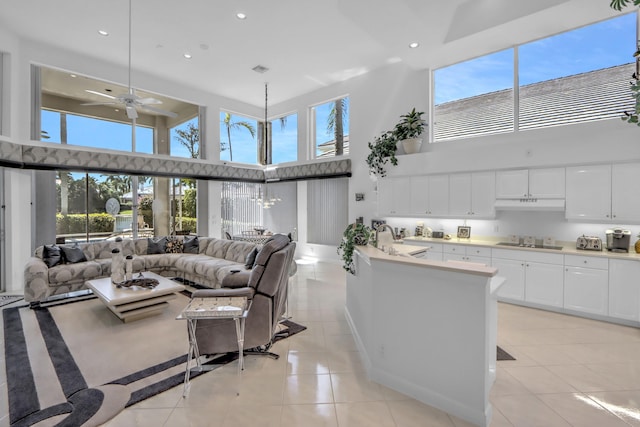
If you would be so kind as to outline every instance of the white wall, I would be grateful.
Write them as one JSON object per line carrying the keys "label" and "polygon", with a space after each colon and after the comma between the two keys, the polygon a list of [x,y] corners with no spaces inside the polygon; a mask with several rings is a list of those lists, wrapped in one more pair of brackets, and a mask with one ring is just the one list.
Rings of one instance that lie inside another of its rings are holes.
{"label": "white wall", "polygon": [[5,172],[5,195],[6,207],[5,211],[6,229],[6,246],[5,257],[7,270],[5,274],[7,292],[21,293],[23,288],[23,268],[31,254],[31,230],[32,212],[31,195],[32,171],[7,168]]}

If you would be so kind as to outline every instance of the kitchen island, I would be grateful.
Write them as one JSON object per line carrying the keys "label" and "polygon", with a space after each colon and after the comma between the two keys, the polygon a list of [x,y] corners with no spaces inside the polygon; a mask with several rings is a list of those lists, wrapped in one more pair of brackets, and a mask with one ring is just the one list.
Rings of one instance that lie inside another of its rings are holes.
{"label": "kitchen island", "polygon": [[497,291],[504,280],[497,275],[497,269],[477,263],[427,260],[410,257],[412,252],[423,248],[404,245],[394,245],[401,252],[397,255],[390,255],[370,246],[358,246],[354,256],[356,273],[347,277],[346,315],[369,377],[375,381],[479,426],[488,426],[493,416],[488,394],[495,380],[497,325]]}

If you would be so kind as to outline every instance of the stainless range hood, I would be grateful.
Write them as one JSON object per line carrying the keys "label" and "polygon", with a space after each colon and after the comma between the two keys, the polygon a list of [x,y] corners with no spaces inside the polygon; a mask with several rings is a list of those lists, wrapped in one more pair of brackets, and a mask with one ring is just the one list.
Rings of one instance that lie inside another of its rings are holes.
{"label": "stainless range hood", "polygon": [[497,199],[495,202],[495,210],[510,210],[533,211],[565,211],[565,199],[542,199],[532,198],[530,199]]}

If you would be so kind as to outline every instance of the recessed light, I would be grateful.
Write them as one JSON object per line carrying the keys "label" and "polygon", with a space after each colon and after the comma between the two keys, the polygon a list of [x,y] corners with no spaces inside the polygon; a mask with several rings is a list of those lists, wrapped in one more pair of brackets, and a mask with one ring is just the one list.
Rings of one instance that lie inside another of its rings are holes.
{"label": "recessed light", "polygon": [[419,47],[419,43],[417,42],[413,42],[409,44],[409,47],[413,49],[414,48],[415,48]]}
{"label": "recessed light", "polygon": [[70,74],[70,77],[75,78],[78,76],[75,74]]}
{"label": "recessed light", "polygon": [[185,53],[183,54],[184,58],[189,59],[193,58],[192,57],[192,55],[188,53]]}
{"label": "recessed light", "polygon": [[243,20],[247,18],[247,15],[245,13],[239,12],[237,13],[236,14],[237,19]]}
{"label": "recessed light", "polygon": [[98,30],[98,33],[103,36],[107,36],[110,34],[105,30]]}

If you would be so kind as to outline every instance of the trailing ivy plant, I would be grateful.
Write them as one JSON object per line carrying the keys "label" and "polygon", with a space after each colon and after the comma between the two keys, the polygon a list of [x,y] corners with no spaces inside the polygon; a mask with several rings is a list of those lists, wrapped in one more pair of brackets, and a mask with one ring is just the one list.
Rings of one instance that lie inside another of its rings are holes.
{"label": "trailing ivy plant", "polygon": [[621,11],[624,6],[625,8],[628,4],[632,3],[636,6],[640,5],[640,0],[611,0],[610,7],[618,11]]}
{"label": "trailing ivy plant", "polygon": [[369,142],[368,145],[370,152],[366,160],[370,173],[382,177],[386,177],[386,170],[384,166],[389,162],[396,167],[398,163],[396,155],[397,143],[398,142],[393,131],[385,131],[379,136],[374,137],[373,142]]}
{"label": "trailing ivy plant", "polygon": [[[632,75],[633,81],[630,82],[630,88],[632,96],[635,100],[634,111],[625,111],[622,120],[640,127],[640,61],[640,41],[638,41],[636,53],[632,54],[636,61],[636,70]],[[632,3],[635,6],[640,5],[640,0],[611,0],[610,7],[618,11]]]}
{"label": "trailing ivy plant", "polygon": [[373,234],[372,230],[363,224],[359,223],[353,223],[346,228],[343,234],[343,238],[337,248],[338,255],[341,255],[343,262],[343,269],[352,274],[355,274],[355,266],[353,262],[353,254],[356,246],[363,246],[368,244]]}

